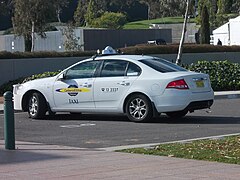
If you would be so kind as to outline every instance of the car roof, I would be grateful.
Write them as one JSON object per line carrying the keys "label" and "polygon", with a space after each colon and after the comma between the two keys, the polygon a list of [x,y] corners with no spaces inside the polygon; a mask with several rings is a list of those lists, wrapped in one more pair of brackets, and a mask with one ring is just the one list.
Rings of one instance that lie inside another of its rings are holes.
{"label": "car roof", "polygon": [[143,55],[107,55],[105,56],[98,56],[94,59],[97,60],[109,60],[113,59],[116,60],[114,59],[125,60],[130,60],[137,61],[145,59],[153,58],[154,57]]}

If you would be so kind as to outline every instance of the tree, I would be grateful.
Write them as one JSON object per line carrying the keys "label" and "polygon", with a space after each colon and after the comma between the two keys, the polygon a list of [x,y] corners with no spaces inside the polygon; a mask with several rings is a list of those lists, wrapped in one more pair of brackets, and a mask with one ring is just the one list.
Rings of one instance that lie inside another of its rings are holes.
{"label": "tree", "polygon": [[140,3],[143,4],[147,5],[148,9],[148,20],[154,18],[156,18],[157,15],[155,14],[159,11],[156,11],[156,7],[159,7],[159,1],[157,0],[139,0]]}
{"label": "tree", "polygon": [[187,30],[186,27],[188,16],[189,9],[190,5],[190,0],[187,0],[186,5],[186,9],[185,13],[183,26],[181,39],[180,41],[178,53],[176,61],[176,64],[181,64],[182,51],[183,45],[185,38],[185,34]]}
{"label": "tree", "polygon": [[209,15],[207,6],[204,6],[201,13],[201,17],[202,21],[201,20],[200,36],[201,44],[210,44],[210,30]]}
{"label": "tree", "polygon": [[77,8],[74,14],[74,19],[76,27],[77,26],[85,26],[83,25],[91,26],[91,21],[96,18],[100,17],[106,10],[107,12],[107,1],[105,0],[79,0]]}
{"label": "tree", "polygon": [[3,15],[9,14],[12,8],[13,0],[0,0],[0,14]]}
{"label": "tree", "polygon": [[106,12],[101,16],[102,17],[96,19],[93,21],[92,26],[96,28],[100,28],[117,29],[121,29],[123,26],[127,21],[126,15],[125,15],[122,13]]}
{"label": "tree", "polygon": [[197,19],[199,24],[201,24],[202,19],[200,18],[202,17],[201,14],[203,11],[202,11],[205,5],[207,7],[208,11],[210,27],[210,29],[214,29],[214,28],[218,27],[219,24],[218,24],[216,20],[217,8],[217,1],[215,0],[199,0],[198,3],[198,9],[199,15]]}
{"label": "tree", "polygon": [[18,36],[23,36],[25,41],[25,51],[34,51],[34,47],[35,33],[37,33],[43,37],[44,37],[44,29],[47,22],[50,17],[54,16],[54,14],[52,10],[54,9],[53,5],[54,0],[14,0],[14,14],[12,19],[13,23],[13,27],[15,32]]}
{"label": "tree", "polygon": [[122,10],[126,7],[124,6],[129,6],[127,7],[134,5],[134,3],[138,0],[120,0],[122,1],[116,0],[111,0],[107,5],[109,6],[113,5],[117,5],[119,7],[119,11],[124,11]]}
{"label": "tree", "polygon": [[84,26],[86,22],[85,20],[85,16],[89,1],[88,3],[88,0],[79,0],[78,3],[78,5],[75,12],[74,13],[74,21],[76,26]]}
{"label": "tree", "polygon": [[88,6],[85,16],[86,24],[87,26],[91,26],[94,19],[97,18],[97,6],[95,0],[90,0]]}
{"label": "tree", "polygon": [[231,10],[232,8],[232,12],[239,13],[240,11],[240,0],[233,0]]}
{"label": "tree", "polygon": [[81,49],[83,45],[79,45],[79,42],[80,38],[76,36],[74,29],[75,29],[74,25],[72,23],[68,23],[67,27],[66,28],[62,30],[62,34],[64,35],[65,39],[64,44],[65,50],[70,51],[77,51],[81,50]]}
{"label": "tree", "polygon": [[62,11],[63,8],[68,6],[69,2],[69,0],[55,0],[53,4],[54,8],[56,12],[56,15],[59,23],[60,22],[61,24],[61,20],[60,15]]}
{"label": "tree", "polygon": [[228,5],[228,1],[226,0],[218,0],[217,5],[218,9],[217,13],[220,14],[224,14],[229,13]]}
{"label": "tree", "polygon": [[169,16],[182,16],[185,12],[186,2],[181,0],[159,0],[160,5],[161,7],[161,11],[162,17]]}

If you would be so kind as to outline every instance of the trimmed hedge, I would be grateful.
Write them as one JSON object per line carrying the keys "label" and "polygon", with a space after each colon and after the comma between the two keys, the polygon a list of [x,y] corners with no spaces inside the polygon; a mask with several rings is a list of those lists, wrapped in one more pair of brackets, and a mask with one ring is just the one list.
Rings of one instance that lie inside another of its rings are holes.
{"label": "trimmed hedge", "polygon": [[8,82],[3,84],[3,85],[0,86],[0,96],[4,96],[2,95],[7,91],[12,91],[13,89],[13,85],[16,84],[23,82],[24,78],[18,78],[18,79],[11,81]]}
{"label": "trimmed hedge", "polygon": [[51,51],[35,52],[15,52],[13,53],[5,51],[1,51],[0,54],[0,59],[12,59],[29,58],[40,58],[57,57],[76,57],[87,56],[91,56],[97,53],[94,52],[96,51],[78,51],[60,52]]}
{"label": "trimmed hedge", "polygon": [[[15,52],[13,53],[5,51],[1,51],[3,52],[0,52],[0,59],[7,59],[28,58],[37,58],[58,57],[72,57],[87,56],[91,56],[97,53],[95,52],[97,51],[81,51],[59,52],[52,51],[48,52],[47,51],[41,52]],[[144,44],[140,44],[138,45],[124,48],[120,48],[121,51],[126,54],[177,54],[179,45],[175,44],[169,45],[164,45]],[[189,44],[185,44],[183,47],[183,53],[197,53],[218,52],[240,52],[240,46],[221,46],[207,45]]]}
{"label": "trimmed hedge", "polygon": [[24,77],[19,78],[15,80],[7,82],[0,86],[0,96],[1,96],[7,91],[12,91],[13,89],[13,85],[15,84],[24,83],[31,80],[43,78],[47,77],[51,77],[57,75],[60,71],[61,70],[54,72],[45,72],[41,74],[37,74],[27,77],[24,78]]}
{"label": "trimmed hedge", "polygon": [[[144,45],[131,46],[133,47],[120,48],[120,49],[123,53],[130,54],[177,54],[178,52],[179,45],[160,45],[148,44],[150,45],[142,44]],[[218,52],[240,52],[240,46],[223,46],[205,45],[189,44],[185,44],[183,47],[183,53],[199,53]]]}
{"label": "trimmed hedge", "polygon": [[30,81],[36,79],[44,78],[48,77],[52,77],[56,75],[62,71],[60,69],[59,71],[53,72],[45,72],[41,74],[31,75],[33,76],[28,77],[23,79],[22,83],[24,83],[28,81]]}
{"label": "trimmed hedge", "polygon": [[[226,60],[227,61],[211,61],[213,62],[205,61],[198,61],[196,64],[186,65],[183,67],[192,71],[200,72],[208,74],[210,78],[212,87],[214,91],[238,90],[240,90],[240,64],[236,63],[232,63]],[[25,82],[32,80],[41,78],[54,76],[60,72],[61,71],[56,71],[58,72],[46,72],[42,74],[38,74],[25,78],[20,78],[16,80],[6,83],[1,86],[0,87],[0,95],[7,91],[12,91],[12,85],[15,84]]]}
{"label": "trimmed hedge", "polygon": [[199,61],[195,64],[192,64],[189,66],[184,67],[192,71],[200,72],[208,74],[210,78],[212,87],[215,91],[237,90],[240,90],[240,64],[238,63],[232,63],[226,60],[227,61],[211,61],[213,62],[205,61]]}

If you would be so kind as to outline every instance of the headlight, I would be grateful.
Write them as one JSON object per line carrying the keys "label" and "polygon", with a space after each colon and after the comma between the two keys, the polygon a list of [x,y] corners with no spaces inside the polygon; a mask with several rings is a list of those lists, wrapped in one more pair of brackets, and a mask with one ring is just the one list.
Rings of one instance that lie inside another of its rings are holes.
{"label": "headlight", "polygon": [[17,85],[13,85],[13,94],[18,94],[18,90],[19,92],[23,87],[23,85],[21,84],[15,84]]}

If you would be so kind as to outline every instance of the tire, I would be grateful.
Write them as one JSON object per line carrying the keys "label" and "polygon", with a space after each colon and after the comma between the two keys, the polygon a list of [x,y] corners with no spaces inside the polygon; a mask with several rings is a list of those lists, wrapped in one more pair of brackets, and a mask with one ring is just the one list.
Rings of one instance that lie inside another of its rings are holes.
{"label": "tire", "polygon": [[37,93],[33,93],[30,97],[28,103],[28,113],[30,118],[34,119],[38,119],[43,118],[46,114],[47,108],[46,101],[43,95],[39,93],[35,92]]}
{"label": "tire", "polygon": [[127,116],[130,121],[137,122],[146,122],[150,120],[153,116],[153,110],[152,105],[149,99],[145,96],[141,94],[134,94],[136,95],[132,95],[127,101],[125,108]]}
{"label": "tire", "polygon": [[50,110],[52,109],[48,109],[48,114],[50,117],[54,117],[56,114],[57,113]]}
{"label": "tire", "polygon": [[168,112],[166,114],[168,117],[173,118],[181,118],[185,116],[185,115],[189,112],[185,110],[182,111]]}

